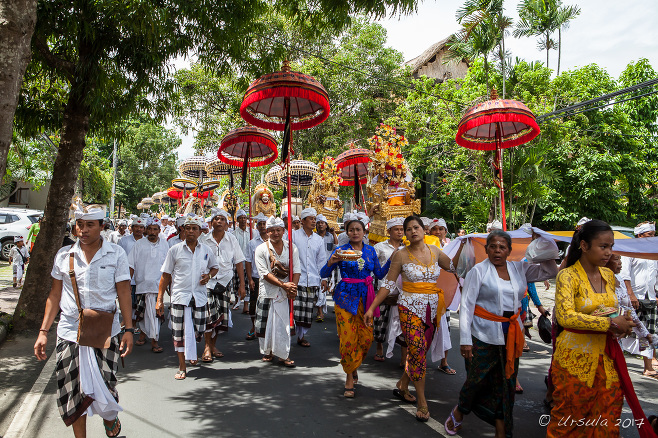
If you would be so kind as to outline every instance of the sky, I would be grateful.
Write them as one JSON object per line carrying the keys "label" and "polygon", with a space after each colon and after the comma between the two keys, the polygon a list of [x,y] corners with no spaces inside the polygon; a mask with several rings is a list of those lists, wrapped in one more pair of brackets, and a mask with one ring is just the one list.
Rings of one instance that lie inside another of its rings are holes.
{"label": "sky", "polygon": [[[563,0],[566,5],[577,4],[581,9],[581,13],[562,34],[562,48],[561,71],[569,70],[595,63],[604,68],[614,77],[618,77],[628,63],[644,57],[658,70],[658,0]],[[417,12],[411,15],[388,18],[379,21],[387,30],[387,45],[403,53],[405,60],[413,59],[433,44],[445,38],[459,29],[454,15],[464,0],[426,0],[420,2]],[[545,61],[545,52],[540,52],[536,47],[536,38],[517,39],[510,36],[506,40],[506,47],[512,55],[530,61],[536,60]],[[178,150],[179,160],[193,155],[193,136],[181,136],[183,143]],[[517,9],[519,0],[505,0],[505,13],[516,22],[518,18]],[[551,51],[549,63],[554,70],[557,65],[557,51]],[[177,68],[187,63],[176,63]]]}

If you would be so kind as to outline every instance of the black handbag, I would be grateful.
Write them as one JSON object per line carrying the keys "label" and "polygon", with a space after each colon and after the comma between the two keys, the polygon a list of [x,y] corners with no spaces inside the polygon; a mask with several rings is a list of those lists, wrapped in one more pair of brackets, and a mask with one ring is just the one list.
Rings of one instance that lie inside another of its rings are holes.
{"label": "black handbag", "polygon": [[537,324],[540,337],[546,344],[551,344],[552,340],[552,325],[550,319],[546,315],[551,316],[548,312],[540,316]]}
{"label": "black handbag", "polygon": [[648,299],[640,299],[639,302],[639,309],[643,314],[647,314],[655,312],[655,311],[657,304],[656,300]]}
{"label": "black handbag", "polygon": [[210,291],[210,295],[221,298],[223,298],[227,290],[228,290],[227,287],[222,285],[218,282],[217,282],[213,289]]}

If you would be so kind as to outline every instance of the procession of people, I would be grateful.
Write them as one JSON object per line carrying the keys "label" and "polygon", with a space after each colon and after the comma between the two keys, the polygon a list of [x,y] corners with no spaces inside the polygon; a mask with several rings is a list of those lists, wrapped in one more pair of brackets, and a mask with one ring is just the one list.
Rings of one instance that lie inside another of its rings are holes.
{"label": "procession of people", "polygon": [[[120,433],[117,381],[117,363],[135,347],[150,342],[151,352],[177,355],[178,367],[172,378],[182,380],[188,376],[188,366],[225,357],[217,347],[218,335],[232,328],[232,305],[244,299],[253,324],[245,341],[258,339],[253,359],[267,362],[276,361],[289,368],[298,366],[291,356],[291,344],[310,348],[315,314],[332,298],[338,338],[336,347],[345,376],[341,391],[345,398],[358,398],[359,368],[376,342],[375,361],[391,357],[395,345],[403,346],[401,378],[390,384],[395,398],[416,405],[416,419],[425,423],[431,416],[425,394],[428,361],[444,360],[451,346],[445,342],[446,310],[451,304],[458,303],[460,352],[468,375],[443,426],[450,436],[467,426],[466,416],[472,412],[494,427],[496,438],[513,435],[513,412],[519,366],[523,351],[525,313],[532,311],[522,305],[529,284],[557,278],[555,351],[549,376],[552,393],[552,415],[564,417],[575,413],[584,418],[600,414],[611,420],[618,418],[629,387],[621,385],[625,368],[618,356],[612,357],[607,342],[617,338],[625,350],[640,353],[645,359],[645,375],[654,376],[652,358],[656,347],[654,294],[656,262],[613,255],[613,235],[607,223],[590,219],[576,230],[560,274],[554,251],[544,260],[509,261],[513,239],[494,222],[485,240],[486,259],[472,266],[460,281],[460,298],[455,298],[455,286],[442,282],[442,271],[455,278],[467,238],[457,238],[450,257],[441,250],[449,244],[444,219],[430,220],[413,215],[386,221],[388,238],[371,247],[367,242],[368,216],[345,213],[343,235],[327,229],[327,219],[310,206],[299,212],[300,228],[292,228],[286,241],[286,219],[258,214],[249,219],[243,210],[234,229],[229,227],[230,213],[214,206],[208,218],[211,229],[204,235],[205,218],[191,214],[172,219],[176,226],[164,226],[161,219],[147,214],[133,217],[126,232],[103,233],[103,217],[98,210],[77,206],[74,233],[78,241],[59,250],[52,272],[54,281],[34,353],[43,360],[49,329],[61,309],[57,335],[58,406],[63,419],[77,434],[85,428],[86,415],[100,414],[109,437]],[[106,345],[93,345],[82,341],[83,319],[77,318],[82,309],[97,309],[109,314]],[[551,422],[547,436],[586,436],[576,427]],[[639,238],[655,233],[653,224],[642,223],[635,230]],[[160,325],[167,320],[174,343],[160,337]],[[530,228],[531,240],[556,243]],[[612,424],[599,436],[617,436],[620,428]],[[12,258],[20,264],[20,242]]]}

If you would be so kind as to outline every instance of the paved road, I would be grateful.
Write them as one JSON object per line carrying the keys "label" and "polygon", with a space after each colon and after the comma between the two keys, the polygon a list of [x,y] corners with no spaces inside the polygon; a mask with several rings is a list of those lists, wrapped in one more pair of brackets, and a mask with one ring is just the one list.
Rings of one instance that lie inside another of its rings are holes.
{"label": "paved road", "polygon": [[[390,394],[400,374],[398,349],[393,358],[381,363],[373,361],[374,346],[361,369],[356,399],[350,400],[342,398],[344,378],[339,362],[334,315],[331,311],[323,324],[314,324],[309,336],[312,348],[293,346],[291,357],[299,364],[295,370],[261,362],[257,341],[243,340],[250,324],[247,315],[234,314],[234,329],[220,336],[219,344],[226,357],[211,364],[188,368],[188,378],[182,382],[172,379],[177,367],[169,330],[163,325],[162,341],[166,353],[157,355],[150,352],[148,345],[137,347],[119,373],[120,403],[125,410],[121,415],[123,428],[121,436],[160,437],[199,436],[210,437],[312,436],[317,437],[399,436],[434,437],[445,434],[442,424],[454,404],[465,377],[463,362],[456,357],[457,350],[452,350],[450,363],[457,371],[457,376],[448,376],[431,367],[427,377],[427,394],[432,420],[428,423],[419,423],[413,418],[414,406],[401,403]],[[27,428],[23,437],[51,437],[72,436],[72,430],[65,427],[58,414],[55,398],[56,383],[49,369],[43,372],[45,389],[30,418],[15,415],[30,388],[41,389],[35,383],[44,366],[31,357],[33,337],[17,336],[6,341],[0,349],[0,436],[4,436],[12,421],[26,421]],[[547,345],[530,341],[531,351],[522,357],[520,377],[525,393],[517,397],[514,413],[515,436],[538,437],[545,435],[545,428],[539,425],[539,417],[547,413],[542,404],[544,393],[543,377],[548,369],[550,353]],[[647,413],[658,412],[658,381],[640,376],[641,366],[637,359],[629,358],[629,365],[636,389]],[[492,437],[494,429],[471,414],[467,419],[460,437]],[[89,422],[90,437],[105,436],[100,418],[94,416]],[[458,344],[458,319],[451,320],[453,346]],[[638,432],[631,428],[623,431],[623,437],[636,437]],[[54,347],[54,334],[50,333],[50,350]],[[624,417],[629,418],[629,409],[624,407]]]}

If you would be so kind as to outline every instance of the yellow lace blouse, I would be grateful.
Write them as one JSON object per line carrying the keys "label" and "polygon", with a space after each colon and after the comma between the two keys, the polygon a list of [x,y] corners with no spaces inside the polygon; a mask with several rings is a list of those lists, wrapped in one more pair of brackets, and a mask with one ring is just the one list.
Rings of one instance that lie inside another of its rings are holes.
{"label": "yellow lace blouse", "polygon": [[580,334],[564,331],[557,338],[554,359],[564,368],[581,381],[592,387],[600,356],[603,356],[603,363],[606,376],[606,387],[609,388],[612,382],[618,382],[618,376],[612,360],[605,354],[606,334],[610,326],[610,318],[588,315],[601,304],[611,307],[617,307],[617,298],[615,292],[615,281],[613,272],[606,268],[599,268],[605,284],[605,293],[595,293],[582,266],[579,261],[572,266],[561,271],[558,275],[556,281],[556,305],[555,312],[558,323],[565,328],[602,332],[600,335]]}

